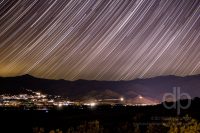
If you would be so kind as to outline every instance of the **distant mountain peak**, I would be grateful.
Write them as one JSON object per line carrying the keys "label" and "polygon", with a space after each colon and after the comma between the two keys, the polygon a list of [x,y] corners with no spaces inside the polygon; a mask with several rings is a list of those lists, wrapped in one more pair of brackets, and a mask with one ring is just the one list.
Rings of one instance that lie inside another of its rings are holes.
{"label": "distant mountain peak", "polygon": [[17,77],[25,79],[37,79],[37,78],[31,75],[27,74],[18,76]]}
{"label": "distant mountain peak", "polygon": [[26,74],[21,76],[25,77],[33,77],[33,76],[29,74]]}
{"label": "distant mountain peak", "polygon": [[145,97],[141,95],[136,96],[135,98],[129,99],[127,101],[128,103],[137,104],[144,104],[149,105],[156,104],[160,103],[159,100],[148,97]]}

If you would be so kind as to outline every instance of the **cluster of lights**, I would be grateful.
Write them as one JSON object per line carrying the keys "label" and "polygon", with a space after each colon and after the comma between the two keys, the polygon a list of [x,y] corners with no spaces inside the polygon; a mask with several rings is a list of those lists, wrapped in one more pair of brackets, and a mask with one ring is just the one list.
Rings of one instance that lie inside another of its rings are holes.
{"label": "cluster of lights", "polygon": [[84,105],[93,107],[97,105],[97,103],[95,102],[90,102],[88,103],[84,103]]}
{"label": "cluster of lights", "polygon": [[33,106],[39,107],[56,106],[60,107],[65,106],[74,103],[61,98],[60,96],[52,96],[43,94],[40,92],[36,92],[27,89],[28,92],[33,93],[30,95],[26,94],[12,95],[0,95],[1,103],[0,101],[0,106],[16,107],[18,106],[35,107]]}
{"label": "cluster of lights", "polygon": [[[104,99],[94,100],[90,100],[86,102],[78,102],[70,101],[59,96],[53,96],[45,95],[39,92],[35,92],[31,91],[33,95],[23,94],[11,96],[9,95],[1,95],[0,98],[1,99],[0,106],[18,106],[23,105],[27,106],[28,102],[30,105],[28,105],[28,106],[32,106],[36,105],[38,107],[48,108],[49,107],[56,107],[61,108],[65,106],[74,105],[85,105],[90,107],[94,107],[98,105],[104,104],[108,104],[112,105],[121,104],[125,106],[127,105],[136,106],[144,106],[149,104],[144,103],[136,104],[138,103],[130,104],[126,101],[124,97],[120,97],[117,99]],[[137,97],[141,100],[145,99],[140,95]],[[23,102],[24,101],[25,101],[27,102]]]}

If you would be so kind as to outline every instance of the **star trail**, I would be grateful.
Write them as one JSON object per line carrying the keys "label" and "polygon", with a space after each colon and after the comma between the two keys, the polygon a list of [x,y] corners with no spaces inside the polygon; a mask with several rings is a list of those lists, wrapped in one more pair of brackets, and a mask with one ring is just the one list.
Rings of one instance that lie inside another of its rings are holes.
{"label": "star trail", "polygon": [[137,78],[146,78],[163,75],[176,75],[180,76],[200,74],[200,0],[45,0],[0,0],[0,76],[12,76],[28,74],[44,78],[74,80],[80,79],[97,80],[129,80]]}

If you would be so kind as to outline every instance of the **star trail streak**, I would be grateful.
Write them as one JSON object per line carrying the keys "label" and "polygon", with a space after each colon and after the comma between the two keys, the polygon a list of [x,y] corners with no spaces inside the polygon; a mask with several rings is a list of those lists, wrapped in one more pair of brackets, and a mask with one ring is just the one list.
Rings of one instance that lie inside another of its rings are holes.
{"label": "star trail streak", "polygon": [[80,79],[101,80],[129,80],[137,78],[145,78],[163,75],[176,75],[180,76],[200,74],[200,0],[45,0],[0,0],[0,76],[12,76],[28,74],[44,78],[74,80]]}

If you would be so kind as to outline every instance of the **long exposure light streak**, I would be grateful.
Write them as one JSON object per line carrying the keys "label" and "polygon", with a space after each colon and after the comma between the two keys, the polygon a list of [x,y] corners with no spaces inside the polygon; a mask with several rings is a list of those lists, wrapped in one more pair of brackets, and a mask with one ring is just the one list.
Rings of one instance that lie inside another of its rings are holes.
{"label": "long exposure light streak", "polygon": [[145,78],[163,75],[176,75],[180,76],[200,74],[200,0],[45,0],[2,0],[0,3],[0,76],[13,76],[27,74],[44,78],[74,80],[80,79],[101,80],[129,80],[137,78]]}

